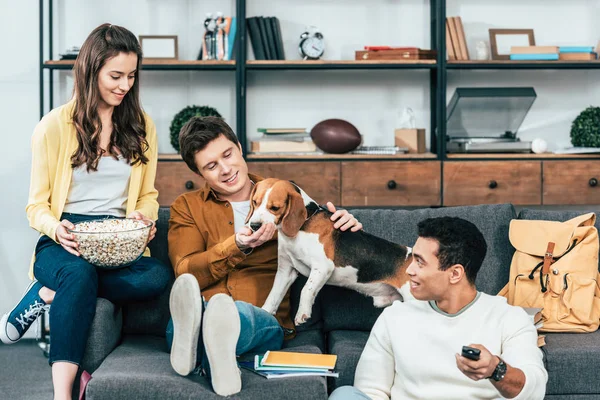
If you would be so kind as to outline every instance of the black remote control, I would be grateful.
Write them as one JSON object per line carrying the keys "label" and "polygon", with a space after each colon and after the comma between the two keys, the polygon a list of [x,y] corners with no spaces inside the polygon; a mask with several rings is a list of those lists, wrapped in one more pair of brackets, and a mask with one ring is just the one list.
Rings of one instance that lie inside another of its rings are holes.
{"label": "black remote control", "polygon": [[480,350],[472,347],[467,346],[463,346],[462,349],[462,356],[471,360],[475,360],[475,361],[479,360],[480,354]]}

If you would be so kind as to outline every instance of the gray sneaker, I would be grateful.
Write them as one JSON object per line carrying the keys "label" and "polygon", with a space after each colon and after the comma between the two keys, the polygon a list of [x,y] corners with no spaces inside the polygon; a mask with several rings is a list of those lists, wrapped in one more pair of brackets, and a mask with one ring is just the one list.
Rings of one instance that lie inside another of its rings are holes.
{"label": "gray sneaker", "polygon": [[197,348],[202,318],[203,305],[200,288],[197,280],[192,274],[183,274],[177,278],[171,290],[169,303],[173,324],[173,339],[170,356],[171,365],[178,374],[185,376],[189,375],[196,367]]}
{"label": "gray sneaker", "polygon": [[236,358],[236,348],[240,333],[240,320],[237,308],[232,298],[224,294],[216,294],[210,300],[205,311],[202,331],[205,350],[210,366],[212,384],[214,392],[222,396],[226,396],[241,392],[241,375]]}

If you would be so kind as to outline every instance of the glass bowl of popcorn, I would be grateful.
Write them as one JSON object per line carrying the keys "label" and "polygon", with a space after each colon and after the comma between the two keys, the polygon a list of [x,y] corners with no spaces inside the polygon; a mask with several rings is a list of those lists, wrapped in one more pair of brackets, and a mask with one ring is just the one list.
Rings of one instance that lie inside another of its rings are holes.
{"label": "glass bowl of popcorn", "polygon": [[74,241],[79,244],[78,250],[82,258],[91,264],[101,268],[112,269],[126,267],[139,259],[145,250],[148,243],[153,222],[128,218],[108,218],[78,222],[69,232],[74,235]]}

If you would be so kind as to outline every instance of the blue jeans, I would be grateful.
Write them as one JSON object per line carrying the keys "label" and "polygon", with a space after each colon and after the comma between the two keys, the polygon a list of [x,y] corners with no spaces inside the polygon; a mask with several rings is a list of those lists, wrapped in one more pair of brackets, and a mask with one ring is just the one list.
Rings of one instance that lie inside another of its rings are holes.
{"label": "blue jeans", "polygon": [[[35,252],[34,275],[41,284],[56,292],[50,311],[51,341],[49,360],[50,365],[58,361],[70,362],[79,365],[83,357],[92,321],[95,314],[97,297],[102,297],[118,305],[131,301],[139,301],[156,297],[165,290],[172,276],[172,270],[153,257],[142,257],[129,267],[113,270],[99,269],[82,258],[71,254],[50,238],[44,235],[38,241]],[[90,216],[65,213],[60,217],[74,223],[84,220],[106,218],[107,216]]]}
{"label": "blue jeans", "polygon": [[[261,354],[269,350],[280,350],[283,344],[284,332],[282,328],[275,317],[264,310],[249,303],[241,301],[235,301],[240,319],[240,335],[237,342],[236,349],[236,357],[247,353],[254,354]],[[202,337],[202,332],[200,332],[197,349],[197,364],[210,376],[210,368],[204,347]],[[173,322],[170,318],[166,331],[166,337],[168,349],[171,349],[173,338]],[[206,309],[206,304],[204,304],[204,309]]]}
{"label": "blue jeans", "polygon": [[365,394],[357,388],[353,386],[341,386],[332,392],[328,400],[370,400],[370,397]]}

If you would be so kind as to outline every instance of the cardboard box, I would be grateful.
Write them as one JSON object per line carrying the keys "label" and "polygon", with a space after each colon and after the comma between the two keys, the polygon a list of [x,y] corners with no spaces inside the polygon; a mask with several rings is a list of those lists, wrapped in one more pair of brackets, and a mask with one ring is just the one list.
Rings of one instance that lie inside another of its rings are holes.
{"label": "cardboard box", "polygon": [[395,129],[395,146],[408,148],[408,153],[426,153],[426,138],[425,129]]}

